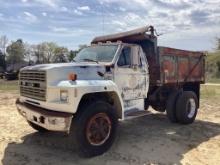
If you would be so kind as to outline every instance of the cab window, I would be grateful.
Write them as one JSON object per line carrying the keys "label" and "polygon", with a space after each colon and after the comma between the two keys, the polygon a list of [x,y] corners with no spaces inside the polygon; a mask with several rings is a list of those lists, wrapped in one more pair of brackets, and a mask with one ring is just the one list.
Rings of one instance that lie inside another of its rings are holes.
{"label": "cab window", "polygon": [[117,65],[120,67],[121,65],[121,67],[124,66],[131,66],[131,48],[129,47],[124,47],[120,55]]}

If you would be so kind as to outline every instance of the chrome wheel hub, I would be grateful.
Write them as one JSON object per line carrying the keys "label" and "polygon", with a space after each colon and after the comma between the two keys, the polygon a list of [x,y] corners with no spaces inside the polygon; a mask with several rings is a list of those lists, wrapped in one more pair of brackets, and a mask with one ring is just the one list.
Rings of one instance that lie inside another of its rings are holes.
{"label": "chrome wheel hub", "polygon": [[196,110],[196,104],[194,99],[192,98],[190,98],[188,102],[187,109],[188,107],[188,118],[193,118],[194,114],[195,116]]}

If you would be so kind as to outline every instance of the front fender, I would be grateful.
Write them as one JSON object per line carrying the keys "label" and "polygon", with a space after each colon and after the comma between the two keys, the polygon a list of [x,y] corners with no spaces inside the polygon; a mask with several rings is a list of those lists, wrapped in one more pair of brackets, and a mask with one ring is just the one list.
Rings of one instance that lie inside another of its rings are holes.
{"label": "front fender", "polygon": [[[111,92],[115,92],[119,98],[122,110],[123,113],[124,109],[123,101],[120,94],[117,86],[113,81],[109,80],[79,80],[75,81],[65,80],[66,81],[62,81],[57,84],[56,87],[52,86],[49,88],[57,88],[61,90],[68,90],[69,94],[69,103],[71,107],[71,111],[70,113],[76,113],[79,104],[81,100],[84,95],[93,93],[102,92],[107,92],[105,93]],[[70,111],[70,108],[68,108],[69,109]]]}

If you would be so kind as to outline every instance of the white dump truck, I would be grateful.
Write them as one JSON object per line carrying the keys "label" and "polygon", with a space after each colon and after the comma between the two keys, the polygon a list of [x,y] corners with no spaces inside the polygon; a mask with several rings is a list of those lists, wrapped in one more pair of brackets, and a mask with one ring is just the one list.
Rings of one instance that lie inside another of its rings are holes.
{"label": "white dump truck", "polygon": [[157,46],[157,38],[154,34],[154,28],[150,26],[126,32],[105,36],[97,37],[92,41],[90,46],[80,51],[71,63],[53,64],[46,64],[26,67],[20,70],[19,81],[20,95],[16,102],[18,112],[26,119],[30,126],[40,132],[49,131],[58,131],[68,133],[72,131],[77,142],[77,146],[80,152],[85,156],[93,156],[101,154],[108,150],[111,146],[115,138],[118,122],[119,121],[149,114],[147,110],[149,106],[160,112],[166,112],[170,121],[182,124],[190,124],[195,120],[199,106],[200,88],[200,84],[205,82],[204,72],[205,59],[203,53],[197,52],[187,51]]}

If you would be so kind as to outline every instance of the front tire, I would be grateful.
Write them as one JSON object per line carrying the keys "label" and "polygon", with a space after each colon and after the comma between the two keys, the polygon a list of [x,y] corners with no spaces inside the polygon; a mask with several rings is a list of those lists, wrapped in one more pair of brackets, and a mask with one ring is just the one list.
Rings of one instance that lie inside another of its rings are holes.
{"label": "front tire", "polygon": [[86,106],[82,113],[76,121],[75,124],[76,130],[76,140],[80,154],[81,156],[86,157],[90,157],[100,155],[107,151],[112,145],[115,139],[118,122],[118,120],[115,109],[108,103],[107,102],[99,101],[95,101],[95,102],[90,104]]}
{"label": "front tire", "polygon": [[179,95],[176,106],[176,116],[179,123],[184,124],[189,124],[193,123],[196,117],[198,109],[198,101],[197,97],[195,93],[190,91],[185,91],[180,95]]}

